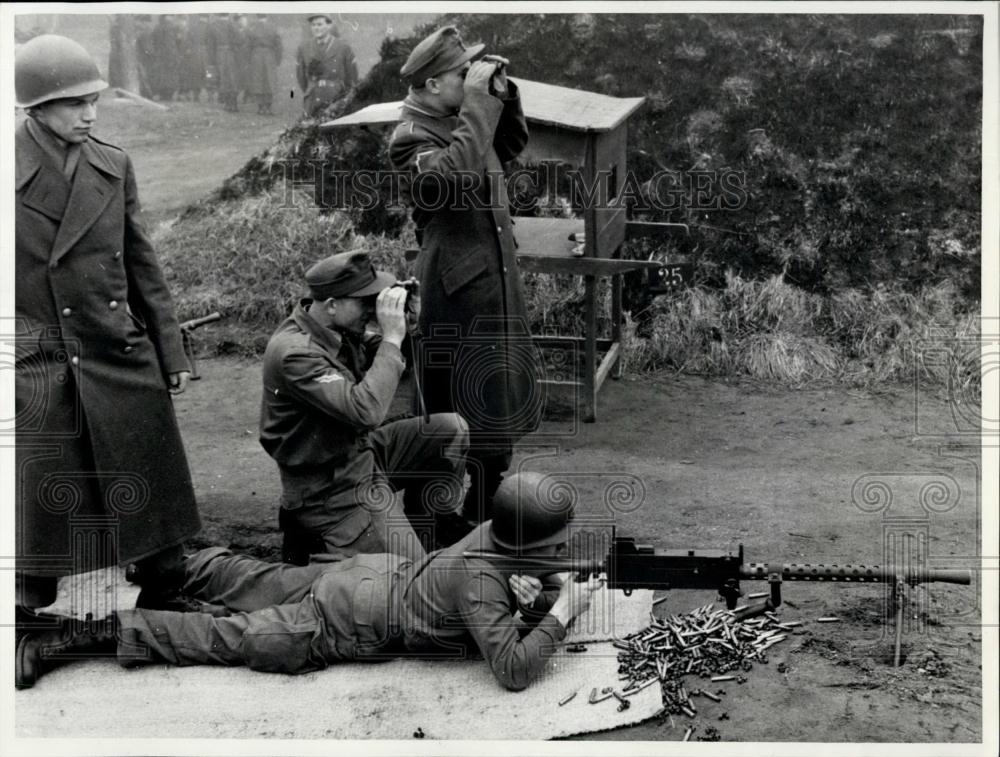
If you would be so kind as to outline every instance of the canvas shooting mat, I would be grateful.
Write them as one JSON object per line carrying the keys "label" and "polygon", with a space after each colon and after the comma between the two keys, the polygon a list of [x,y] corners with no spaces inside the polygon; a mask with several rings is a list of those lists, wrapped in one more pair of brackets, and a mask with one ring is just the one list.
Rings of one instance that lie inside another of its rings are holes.
{"label": "canvas shooting mat", "polygon": [[[659,686],[649,686],[628,698],[631,706],[622,712],[615,697],[591,705],[588,700],[592,688],[619,687],[616,649],[604,639],[626,635],[648,625],[653,592],[636,591],[631,597],[601,589],[595,595],[591,610],[580,618],[539,679],[522,692],[508,692],[497,683],[483,660],[440,661],[401,659],[388,662],[336,664],[322,671],[300,676],[259,673],[244,668],[147,666],[125,671],[110,659],[72,662],[45,675],[34,688],[15,693],[16,736],[25,737],[200,738],[271,738],[412,739],[419,728],[427,739],[545,739],[604,730],[639,722],[653,716],[661,707]],[[112,571],[104,576],[88,575],[67,580],[51,610],[68,610],[78,617],[86,614],[80,602],[134,603],[136,591]],[[586,652],[571,653],[566,647],[586,641]],[[575,691],[576,695],[562,707],[558,704]]]}

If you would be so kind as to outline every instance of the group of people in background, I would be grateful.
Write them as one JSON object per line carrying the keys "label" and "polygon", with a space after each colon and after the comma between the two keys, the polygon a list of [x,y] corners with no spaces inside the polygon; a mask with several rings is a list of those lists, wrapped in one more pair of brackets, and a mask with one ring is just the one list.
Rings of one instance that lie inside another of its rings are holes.
{"label": "group of people in background", "polygon": [[[278,68],[283,56],[282,38],[277,27],[267,14],[220,13],[211,14],[115,16],[112,23],[109,77],[110,86],[129,87],[127,46],[134,45],[140,95],[159,101],[185,100],[194,102],[217,101],[227,112],[238,112],[240,103],[255,103],[259,115],[273,115],[274,96],[278,91]],[[322,14],[308,17],[312,39],[299,47],[296,58],[296,77],[302,94],[305,114],[315,115],[328,105],[344,96],[357,82],[358,76],[353,50],[341,39],[331,16]]]}

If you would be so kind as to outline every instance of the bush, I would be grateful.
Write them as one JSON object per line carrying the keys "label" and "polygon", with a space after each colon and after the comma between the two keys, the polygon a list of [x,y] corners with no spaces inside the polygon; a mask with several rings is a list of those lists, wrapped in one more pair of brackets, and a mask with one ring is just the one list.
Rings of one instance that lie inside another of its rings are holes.
{"label": "bush", "polygon": [[187,319],[219,310],[225,317],[225,323],[211,331],[217,350],[251,354],[261,352],[273,330],[305,293],[304,273],[312,264],[331,254],[357,248],[371,252],[377,265],[405,278],[406,266],[402,253],[407,239],[387,239],[384,235],[367,237],[356,234],[348,216],[339,212],[326,213],[314,205],[309,194],[297,193],[288,198],[282,190],[276,189],[253,197],[223,201],[189,212],[182,221],[159,228],[155,240],[166,274],[171,283],[180,317]]}

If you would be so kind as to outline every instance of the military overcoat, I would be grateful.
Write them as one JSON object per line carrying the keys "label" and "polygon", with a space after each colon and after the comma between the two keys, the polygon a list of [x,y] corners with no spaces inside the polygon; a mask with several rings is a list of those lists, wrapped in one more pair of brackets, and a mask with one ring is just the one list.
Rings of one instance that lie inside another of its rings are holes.
{"label": "military overcoat", "polygon": [[[131,160],[123,151],[91,138],[84,142],[71,183],[22,123],[15,132],[15,385],[17,485],[17,567],[27,574],[56,575],[102,564],[135,560],[180,542],[200,528],[190,475],[165,376],[188,368],[169,292],[141,221]],[[117,546],[85,536],[90,533],[117,532]]]}
{"label": "military overcoat", "polygon": [[512,83],[505,99],[483,92],[467,93],[458,115],[435,113],[408,96],[390,143],[390,160],[402,175],[402,200],[412,206],[420,248],[416,272],[421,285],[421,345],[418,356],[425,402],[430,412],[458,412],[468,421],[474,442],[508,443],[537,428],[543,405],[540,360],[530,336],[522,283],[516,261],[516,246],[502,164],[514,159],[527,144],[528,132],[516,86]]}
{"label": "military overcoat", "polygon": [[277,77],[277,69],[282,57],[282,41],[276,26],[271,21],[264,19],[253,19],[247,28],[247,44],[249,48],[249,66],[247,74],[247,91],[252,94],[274,94],[278,92]]}
{"label": "military overcoat", "polygon": [[229,19],[214,16],[209,20],[208,33],[208,56],[211,63],[216,69],[217,87],[220,93],[234,93],[239,91],[241,82],[241,75],[239,69],[239,55],[242,42],[242,36],[237,24]]}

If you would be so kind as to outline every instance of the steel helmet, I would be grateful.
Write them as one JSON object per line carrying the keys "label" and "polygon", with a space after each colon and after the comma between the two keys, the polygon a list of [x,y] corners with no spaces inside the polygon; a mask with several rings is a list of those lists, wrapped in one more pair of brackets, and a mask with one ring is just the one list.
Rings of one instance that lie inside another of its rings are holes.
{"label": "steel helmet", "polygon": [[490,533],[495,543],[512,552],[563,543],[568,540],[568,523],[572,519],[576,496],[575,490],[571,486],[548,475],[535,472],[522,472],[505,478],[493,497],[492,518]]}
{"label": "steel helmet", "polygon": [[46,34],[35,37],[24,44],[15,52],[15,79],[16,103],[18,107],[27,108],[50,100],[79,97],[99,92],[110,86],[101,77],[99,70],[93,58],[79,43],[62,36]]}

